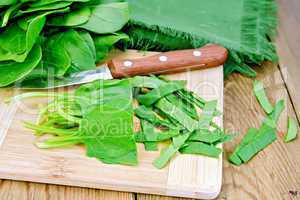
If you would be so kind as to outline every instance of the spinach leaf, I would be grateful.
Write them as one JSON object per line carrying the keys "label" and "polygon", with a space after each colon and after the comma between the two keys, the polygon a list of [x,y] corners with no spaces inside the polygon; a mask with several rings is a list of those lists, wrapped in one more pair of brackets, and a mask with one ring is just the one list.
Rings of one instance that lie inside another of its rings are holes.
{"label": "spinach leaf", "polygon": [[191,104],[195,104],[197,107],[202,108],[203,108],[206,101],[205,100],[194,93],[190,91],[182,90],[181,90],[177,92],[177,96],[178,95],[183,99],[184,99]]}
{"label": "spinach leaf", "polygon": [[92,82],[93,83],[83,85],[75,91],[76,102],[80,105],[83,113],[89,112],[90,109],[99,104],[108,105],[117,109],[124,109],[124,105],[131,105],[133,97],[132,96],[132,87],[129,79],[118,80],[100,80]]}
{"label": "spinach leaf", "polygon": [[91,136],[96,137],[91,139],[85,139],[84,142],[86,146],[87,150],[87,155],[90,157],[95,157],[101,160],[102,162],[112,164],[116,164],[137,165],[137,151],[133,133],[133,111],[131,105],[126,105],[127,102],[123,105],[126,106],[123,110],[116,109],[115,107],[111,107],[107,105],[100,105],[96,106],[89,112],[84,115],[83,122],[81,125],[81,129],[86,136]]}
{"label": "spinach leaf", "polygon": [[143,76],[136,76],[132,78],[132,83],[133,87],[144,88],[152,88],[150,89],[156,88],[165,83],[166,82],[162,80],[155,77]]}
{"label": "spinach leaf", "polygon": [[19,13],[22,14],[33,13],[31,12],[45,11],[59,9],[67,7],[71,5],[72,3],[73,2],[60,1],[62,2],[58,2],[50,4],[44,5],[37,7],[30,7],[25,10],[19,10]]}
{"label": "spinach leaf", "polygon": [[276,136],[275,129],[268,126],[269,125],[263,124],[256,135],[255,136],[252,140],[252,141],[245,145],[246,146],[241,147],[237,154],[239,157],[244,163],[247,162],[253,157],[260,151],[262,150],[274,141],[276,140]]}
{"label": "spinach leaf", "polygon": [[152,90],[146,94],[142,95],[139,95],[137,98],[140,104],[147,106],[149,106],[153,104],[163,97],[172,93],[176,91],[180,90],[184,88],[186,84],[186,81],[174,81],[169,83],[163,84],[157,88],[156,88]]}
{"label": "spinach leaf", "polygon": [[46,20],[45,15],[39,15],[27,21],[28,25],[25,31],[19,27],[17,23],[15,23],[6,28],[3,32],[0,33],[0,41],[1,45],[0,50],[0,61],[13,60],[17,62],[24,62],[28,54],[36,42],[42,29],[44,25]]}
{"label": "spinach leaf", "polygon": [[262,82],[257,80],[255,80],[253,84],[253,87],[254,93],[257,99],[264,110],[267,114],[269,114],[273,111],[273,107],[269,101],[264,90],[264,87]]}
{"label": "spinach leaf", "polygon": [[174,94],[170,94],[164,97],[169,101],[169,102],[173,104],[179,108],[192,118],[196,120],[199,120],[198,111],[197,113],[196,107],[192,104],[188,102]]}
{"label": "spinach leaf", "polygon": [[[157,133],[156,133],[153,125],[148,122],[144,120],[141,120],[141,126],[143,133],[147,139],[152,139],[157,138]],[[144,141],[145,150],[148,151],[156,151],[158,150],[157,143],[154,141]]]}
{"label": "spinach leaf", "polygon": [[222,153],[222,149],[216,147],[211,145],[200,142],[187,142],[185,146],[179,149],[180,153],[187,154],[195,154],[207,156],[211,157],[218,158],[221,153]]}
{"label": "spinach leaf", "polygon": [[130,38],[125,34],[120,32],[119,34],[118,32],[111,35],[94,35],[93,37],[94,43],[96,50],[96,61],[99,62],[105,60],[109,52],[113,49],[114,45],[122,41],[126,41]]}
{"label": "spinach leaf", "polygon": [[77,72],[84,70],[92,69],[96,67],[95,62],[95,52],[91,45],[91,41],[88,42],[86,33],[79,32],[73,29],[66,30],[68,31],[58,33],[48,38],[48,39],[45,43],[45,47],[43,48],[44,56],[43,64],[45,69],[52,70],[54,74],[52,76],[58,77],[63,76],[68,73]]}
{"label": "spinach leaf", "polygon": [[286,143],[291,141],[295,139],[297,137],[298,131],[298,127],[296,121],[292,118],[289,117],[288,122],[288,131],[286,135],[285,134],[284,142],[286,142]]}
{"label": "spinach leaf", "polygon": [[191,132],[199,128],[199,124],[198,121],[195,120],[190,117],[184,112],[168,101],[164,98],[160,99],[155,105],[155,107],[162,111],[164,113],[171,118],[175,120],[184,127]]}
{"label": "spinach leaf", "polygon": [[243,138],[238,146],[237,145],[233,153],[230,155],[229,160],[232,163],[236,165],[241,165],[242,163],[242,161],[238,155],[239,150],[243,147],[248,144],[254,139],[258,132],[259,131],[255,128],[249,128],[245,136]]}
{"label": "spinach leaf", "polygon": [[162,132],[158,132],[154,135],[149,136],[142,132],[137,132],[139,133],[135,134],[135,138],[136,142],[140,143],[143,142],[159,142],[168,140],[176,136],[180,135],[180,134],[179,130],[174,129],[172,130]]}
{"label": "spinach leaf", "polygon": [[101,4],[94,6],[91,7],[91,16],[89,20],[85,23],[77,27],[83,28],[92,32],[100,34],[104,34],[113,33],[120,30],[128,21],[129,19],[129,13],[128,4],[126,3],[112,3],[108,4]]}
{"label": "spinach leaf", "polygon": [[144,106],[139,106],[139,107],[135,109],[135,114],[141,119],[143,119],[149,122],[155,126],[161,126],[169,128],[174,128],[174,125],[168,121],[163,119],[155,112],[150,108],[148,108]]}
{"label": "spinach leaf", "polygon": [[25,61],[21,63],[19,63],[12,61],[6,61],[0,62],[0,72],[1,76],[0,83],[0,87],[8,86],[16,81],[21,79],[31,72],[39,63],[41,60],[42,54],[41,49],[39,45],[36,45],[36,46],[32,48]]}
{"label": "spinach leaf", "polygon": [[279,100],[275,105],[274,109],[270,115],[269,115],[272,120],[276,123],[277,123],[280,116],[280,115],[284,109],[285,108],[284,101],[285,100]]}
{"label": "spinach leaf", "polygon": [[22,3],[18,3],[16,4],[15,4],[9,7],[4,13],[2,18],[1,27],[5,27],[7,24],[12,15],[22,6]]}
{"label": "spinach leaf", "polygon": [[18,0],[1,0],[0,2],[0,6],[4,6],[16,4]]}
{"label": "spinach leaf", "polygon": [[[112,80],[110,81],[106,81],[102,83],[96,82],[83,86],[76,90],[75,94],[77,97],[76,101],[81,105],[83,116],[81,127],[81,131],[83,131],[86,136],[93,136],[97,139],[86,139],[85,143],[87,147],[87,156],[96,157],[105,163],[109,163],[133,165],[137,165],[137,153],[133,130],[133,113],[132,90],[129,80]],[[117,96],[112,95],[117,93]],[[94,98],[87,98],[91,96]]]}
{"label": "spinach leaf", "polygon": [[47,25],[54,26],[76,26],[81,25],[85,23],[89,20],[91,13],[91,12],[90,8],[86,7],[84,7],[82,8],[77,10],[73,10],[69,13],[55,16],[55,17],[50,18],[47,22]]}
{"label": "spinach leaf", "polygon": [[216,110],[217,105],[217,101],[215,100],[211,101],[209,101],[205,103],[201,114],[199,120],[200,128],[209,128],[210,124],[212,121],[214,117],[214,114]]}
{"label": "spinach leaf", "polygon": [[[40,1],[35,1],[29,5],[32,7],[40,7],[45,6],[49,4],[59,3],[62,1],[60,0],[38,0]],[[91,0],[89,0],[62,0],[65,2],[87,2]]]}
{"label": "spinach leaf", "polygon": [[153,164],[156,168],[160,169],[164,167],[178,151],[185,143],[187,139],[188,139],[190,135],[187,132],[186,134],[182,134],[177,136],[173,138],[173,142],[167,148],[163,150],[158,158],[154,160]]}
{"label": "spinach leaf", "polygon": [[190,141],[197,141],[206,143],[211,144],[213,144],[224,139],[224,133],[218,130],[211,131],[207,129],[202,129],[194,131],[188,139]]}

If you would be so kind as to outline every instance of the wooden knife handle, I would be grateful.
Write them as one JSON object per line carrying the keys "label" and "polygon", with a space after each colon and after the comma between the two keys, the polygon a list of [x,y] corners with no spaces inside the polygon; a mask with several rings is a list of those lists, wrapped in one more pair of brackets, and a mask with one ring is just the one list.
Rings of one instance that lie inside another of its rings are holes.
{"label": "wooden knife handle", "polygon": [[126,59],[124,60],[114,59],[109,62],[108,65],[114,78],[118,78],[129,77],[138,75],[159,74],[164,74],[200,69],[214,67],[224,64],[227,58],[228,54],[227,50],[222,46],[211,44],[198,49],[182,50],[167,52],[143,58],[137,59]]}

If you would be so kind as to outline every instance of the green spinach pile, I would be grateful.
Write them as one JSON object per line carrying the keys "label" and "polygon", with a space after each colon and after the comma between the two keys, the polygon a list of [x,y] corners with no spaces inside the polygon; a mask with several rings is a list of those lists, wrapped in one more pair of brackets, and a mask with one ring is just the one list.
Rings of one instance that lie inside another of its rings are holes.
{"label": "green spinach pile", "polygon": [[[51,96],[55,98],[40,110],[39,116],[36,124],[26,122],[25,127],[34,130],[38,139],[35,145],[40,148],[55,148],[81,144],[86,146],[87,156],[96,158],[105,163],[114,164],[138,165],[136,143],[143,143],[146,151],[158,151],[163,147],[160,155],[153,163],[155,167],[162,168],[179,152],[183,154],[195,154],[218,158],[222,152],[218,144],[232,140],[232,135],[227,134],[214,122],[214,118],[222,114],[217,109],[217,101],[206,101],[192,92],[185,89],[186,81],[169,81],[162,77],[138,76],[130,79],[114,80],[103,80],[84,85],[70,93],[26,93],[14,98],[19,99],[31,97],[40,97]],[[139,129],[134,129],[134,114],[140,125]]]}
{"label": "green spinach pile", "polygon": [[128,22],[129,18],[128,4],[123,2],[118,2],[98,0],[67,0],[63,1],[53,0],[6,0],[0,2],[0,76],[0,87],[4,87],[16,82],[23,85],[34,80],[51,80],[65,76],[71,73],[96,68],[96,63],[103,60],[116,43],[128,40],[128,36],[118,31]]}

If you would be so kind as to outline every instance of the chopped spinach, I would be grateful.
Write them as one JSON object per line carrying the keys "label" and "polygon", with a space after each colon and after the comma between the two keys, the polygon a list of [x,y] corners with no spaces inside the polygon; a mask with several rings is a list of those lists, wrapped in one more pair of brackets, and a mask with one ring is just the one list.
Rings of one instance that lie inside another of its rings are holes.
{"label": "chopped spinach", "polygon": [[[222,151],[217,145],[231,140],[232,136],[227,134],[212,121],[216,115],[217,101],[203,101],[201,105],[202,111],[198,117],[195,100],[187,102],[185,98],[177,93],[182,93],[184,97],[194,95],[185,90],[183,81],[171,81],[152,76],[150,77],[139,77],[117,80],[99,80],[82,86],[69,93],[46,93],[40,92],[23,94],[14,98],[16,100],[33,97],[42,97],[51,96],[55,99],[40,110],[36,124],[26,122],[24,126],[35,131],[36,138],[48,134],[47,139],[37,142],[36,147],[45,149],[71,146],[79,144],[84,145],[88,156],[96,158],[104,163],[111,164],[138,165],[138,160],[136,143],[143,143],[147,151],[159,151],[158,144],[162,142],[170,144],[160,152],[160,156],[154,160],[153,165],[159,169],[164,167],[177,153],[201,155],[218,158]],[[91,40],[87,32],[72,30],[81,37],[85,45],[86,50],[92,51]],[[138,117],[141,125],[141,130],[135,133],[133,120],[134,116]],[[145,102],[153,102],[147,107]],[[158,96],[157,91],[162,91]]]}
{"label": "chopped spinach", "polygon": [[298,127],[296,122],[293,118],[289,118],[288,121],[288,131],[286,135],[285,136],[284,140],[285,142],[289,142],[293,140],[297,137],[298,131]]}

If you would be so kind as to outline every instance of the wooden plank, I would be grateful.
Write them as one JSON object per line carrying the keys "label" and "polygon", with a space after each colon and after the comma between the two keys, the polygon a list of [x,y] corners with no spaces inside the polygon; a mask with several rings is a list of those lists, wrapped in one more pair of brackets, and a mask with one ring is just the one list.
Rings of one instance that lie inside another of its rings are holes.
{"label": "wooden plank", "polygon": [[284,81],[286,82],[289,93],[292,98],[292,103],[295,107],[297,112],[296,113],[300,120],[300,91],[298,88],[299,84],[300,70],[300,17],[300,0],[278,0],[279,4],[279,17],[280,21],[278,31],[279,34],[276,40],[276,44],[278,53],[280,58],[279,60],[280,68],[284,76]]}
{"label": "wooden plank", "polygon": [[[152,164],[153,160],[159,156],[159,152],[145,152],[143,146],[139,144],[139,165],[135,167],[103,164],[97,160],[86,157],[84,147],[78,146],[73,148],[46,150],[37,149],[34,145],[35,137],[30,130],[24,128],[22,121],[30,121],[34,122],[37,116],[37,108],[44,101],[37,99],[25,101],[18,105],[12,105],[7,109],[8,106],[0,103],[1,123],[0,129],[6,136],[0,150],[0,163],[4,163],[0,169],[0,178],[56,184],[123,191],[148,193],[177,196],[204,198],[211,198],[217,195],[220,190],[221,185],[222,167],[222,156],[218,159],[214,159],[201,156],[179,155],[171,161],[170,165],[161,170],[156,169]],[[188,88],[194,91],[207,99],[217,99],[219,102],[219,110],[222,111],[223,93],[223,67],[189,72],[169,76],[169,78],[176,79],[185,79],[188,83]],[[145,54],[128,53],[130,54],[122,54],[121,57],[139,57]],[[10,90],[1,90],[0,98],[9,96]],[[12,121],[7,113],[15,113],[12,111],[16,111]],[[220,117],[216,122],[222,125],[222,120]],[[7,131],[6,126],[11,122],[11,125]]]}
{"label": "wooden plank", "polygon": [[121,192],[117,192],[102,190],[90,189],[74,187],[60,186],[43,184],[31,183],[26,182],[5,180],[6,181],[2,181],[0,189],[0,199],[11,200],[104,200],[102,199],[109,200],[134,200],[134,194],[130,193]]}
{"label": "wooden plank", "polygon": [[[290,199],[295,200],[300,198],[299,194],[300,186],[300,138],[288,144],[282,142],[281,138],[286,131],[287,121],[287,116],[296,116],[292,106],[280,72],[275,64],[267,63],[261,68],[256,68],[258,75],[258,79],[263,81],[267,89],[268,96],[273,104],[282,97],[286,101],[287,107],[280,118],[279,125],[279,139],[271,145],[248,163],[238,167],[231,165],[226,158],[229,153],[225,153],[224,160],[223,186],[221,193],[218,198],[220,200],[239,200],[244,199],[251,200],[264,199],[281,200]],[[257,101],[253,95],[252,88],[253,80],[235,73],[225,81],[224,104],[224,127],[228,130],[237,133],[237,138],[232,142],[224,145],[225,152],[232,152],[235,146],[240,140],[249,127],[259,127],[265,115]],[[138,194],[138,200],[184,200],[180,198],[172,198],[150,195]],[[299,191],[297,196],[291,194],[290,191]]]}

